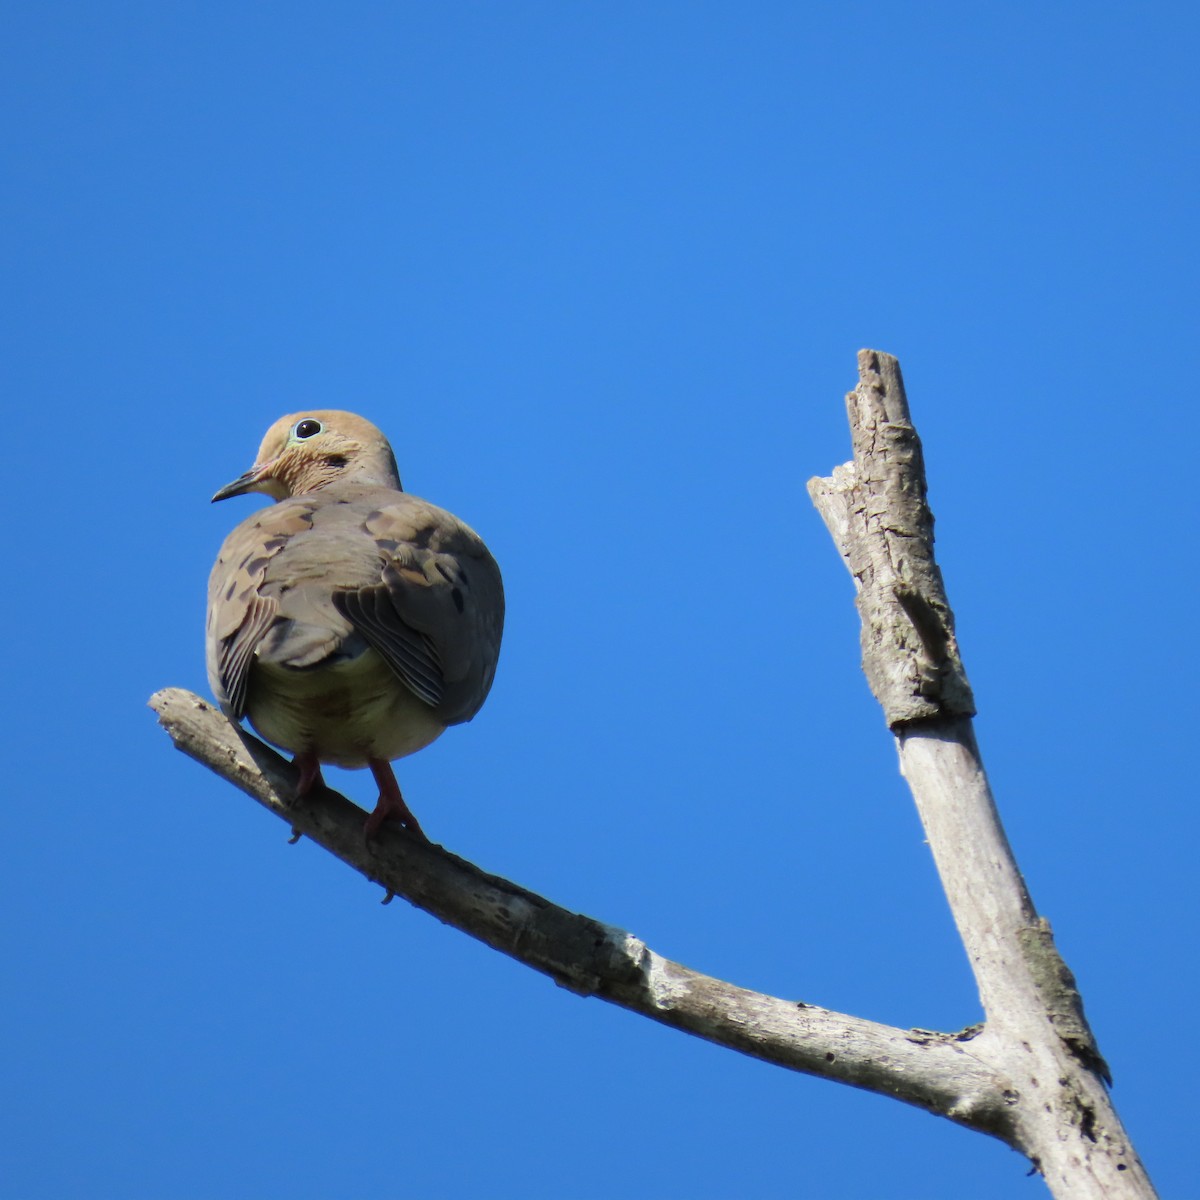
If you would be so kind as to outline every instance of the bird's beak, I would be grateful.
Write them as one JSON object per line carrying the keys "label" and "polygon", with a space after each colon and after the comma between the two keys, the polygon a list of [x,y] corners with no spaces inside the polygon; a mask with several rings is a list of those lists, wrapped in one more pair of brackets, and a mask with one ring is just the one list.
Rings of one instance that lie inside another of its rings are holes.
{"label": "bird's beak", "polygon": [[262,490],[262,483],[269,475],[271,463],[261,465],[257,464],[238,478],[219,489],[212,497],[212,503],[236,496],[241,495],[251,491]]}

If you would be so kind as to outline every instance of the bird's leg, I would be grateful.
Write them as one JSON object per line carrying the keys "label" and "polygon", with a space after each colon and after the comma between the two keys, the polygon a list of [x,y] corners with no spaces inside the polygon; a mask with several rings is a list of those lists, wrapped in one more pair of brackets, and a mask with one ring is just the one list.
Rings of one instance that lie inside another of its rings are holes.
{"label": "bird's leg", "polygon": [[365,834],[368,839],[376,833],[387,818],[394,817],[399,820],[406,829],[424,842],[428,839],[404,800],[389,761],[371,758],[368,764],[380,790],[377,806],[368,817],[365,826]]}
{"label": "bird's leg", "polygon": [[293,760],[293,765],[299,768],[300,776],[296,789],[295,798],[300,799],[307,795],[314,787],[325,787],[321,771],[321,764],[316,754],[309,752],[303,752],[297,754]]}

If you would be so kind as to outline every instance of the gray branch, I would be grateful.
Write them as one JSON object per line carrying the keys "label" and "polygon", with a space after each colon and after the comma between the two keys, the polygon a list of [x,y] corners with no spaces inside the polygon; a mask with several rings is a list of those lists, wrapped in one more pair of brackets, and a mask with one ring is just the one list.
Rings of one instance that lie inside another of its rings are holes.
{"label": "gray branch", "polygon": [[952,614],[933,552],[933,516],[927,504],[923,454],[911,420],[897,359],[873,350],[859,353],[859,385],[846,397],[856,459],[809,483],[809,491],[854,579],[861,617],[864,670],[897,741],[902,771],[912,792],[962,940],[975,974],[987,1020],[976,1049],[1011,1086],[1015,1132],[1010,1144],[1029,1156],[1059,1200],[1091,1200],[1153,1197],[1154,1191],[1105,1090],[1109,1072],[1085,1019],[1075,980],[1056,951],[1048,922],[1038,916],[1002,828],[971,725],[974,703],[958,651]]}
{"label": "gray branch", "polygon": [[169,687],[150,700],[177,747],[240,788],[286,822],[393,895],[397,895],[583,996],[596,996],[673,1027],[774,1064],[888,1095],[1004,1141],[1028,1156],[1060,1200],[1147,1200],[1155,1194],[1104,1088],[1108,1072],[1088,1026],[1074,979],[1056,951],[1048,922],[1037,916],[1000,823],[969,720],[976,710],[955,637],[953,616],[933,553],[933,530],[920,443],[911,422],[897,360],[875,351],[859,353],[859,386],[847,397],[855,458],[808,488],[855,581],[861,618],[864,669],[897,741],[901,761],[978,984],[987,1023],[954,1033],[899,1029],[738,987],[664,959],[631,934],[576,914],[431,845],[390,829],[366,843],[361,810],[328,788],[294,800],[297,774],[285,760],[192,693]]}
{"label": "gray branch", "polygon": [[383,888],[551,978],[578,995],[595,996],[710,1041],[778,1065],[888,1095],[1009,1141],[1012,1135],[1011,1110],[1003,1081],[974,1054],[975,1029],[952,1034],[900,1029],[734,986],[661,957],[632,934],[568,910],[434,846],[386,828],[368,844],[363,835],[363,811],[329,788],[294,800],[297,773],[281,756],[228,720],[217,708],[187,690],[168,687],[149,701],[178,748],[232,783],[306,836]]}

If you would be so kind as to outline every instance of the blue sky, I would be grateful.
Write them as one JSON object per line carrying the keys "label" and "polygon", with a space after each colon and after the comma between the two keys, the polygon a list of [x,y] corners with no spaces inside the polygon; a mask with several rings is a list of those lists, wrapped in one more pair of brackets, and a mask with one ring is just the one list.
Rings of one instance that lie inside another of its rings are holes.
{"label": "blue sky", "polygon": [[[926,451],[941,559],[980,713],[977,730],[1017,858],[1079,981],[1129,1129],[1164,1195],[1195,1188],[1190,1126],[1198,1056],[1180,1021],[1196,988],[1195,493],[1188,421],[1197,320],[1195,6],[630,3],[137,4],[8,6],[3,41],[6,462],[15,511],[8,521],[7,851],[0,886],[6,1049],[0,1069],[4,1193],[22,1197],[787,1197],[987,1200],[1045,1194],[1007,1148],[883,1099],[761,1065],[564,991],[372,888],[170,747],[144,701],[166,684],[203,690],[204,581],[221,538],[257,501],[208,505],[211,492],[246,468],[272,420],[303,407],[350,407],[390,433],[407,488],[453,510],[483,533],[505,572],[509,617],[497,684],[479,718],[398,767],[405,793],[433,840],[564,905],[633,931],[661,953],[741,984],[903,1026],[956,1029],[979,1018],[978,1002],[887,734],[860,673],[851,585],[803,488],[850,452],[842,404],[863,345],[898,354]],[[368,775],[330,780],[369,807]]]}

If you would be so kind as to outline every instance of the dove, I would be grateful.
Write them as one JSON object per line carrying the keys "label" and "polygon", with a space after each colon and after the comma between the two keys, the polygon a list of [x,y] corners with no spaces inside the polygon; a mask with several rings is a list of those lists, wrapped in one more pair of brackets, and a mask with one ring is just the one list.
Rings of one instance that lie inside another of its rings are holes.
{"label": "dove", "polygon": [[281,417],[267,432],[252,468],[214,494],[214,502],[257,491],[277,501],[246,518],[225,539],[209,578],[205,657],[211,686],[224,712],[236,722],[245,718],[265,740],[293,754],[300,773],[298,797],[323,784],[321,764],[370,769],[380,790],[365,827],[368,839],[391,817],[424,841],[425,835],[404,799],[390,763],[430,745],[448,726],[472,720],[488,696],[496,670],[504,620],[504,593],[499,567],[477,534],[451,513],[403,491],[392,449],[380,430],[360,416],[344,411],[316,410]]}

